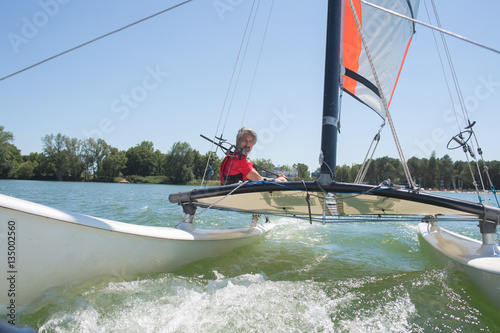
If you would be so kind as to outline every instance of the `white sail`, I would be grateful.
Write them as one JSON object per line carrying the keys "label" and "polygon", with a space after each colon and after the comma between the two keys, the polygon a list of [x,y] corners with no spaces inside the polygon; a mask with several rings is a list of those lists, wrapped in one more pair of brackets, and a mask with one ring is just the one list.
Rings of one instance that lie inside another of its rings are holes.
{"label": "white sail", "polygon": [[[369,59],[370,56],[383,92],[389,103],[396,86],[397,82],[414,30],[413,22],[382,10],[365,4],[357,0],[352,0],[369,53],[368,55],[363,47],[360,34],[350,4],[350,0],[345,0],[344,17],[343,50],[343,65],[345,69],[343,80],[343,89],[351,95],[377,112],[381,117],[385,119],[385,111],[382,103]],[[376,0],[372,3],[408,17],[415,17],[418,9],[419,0]]]}

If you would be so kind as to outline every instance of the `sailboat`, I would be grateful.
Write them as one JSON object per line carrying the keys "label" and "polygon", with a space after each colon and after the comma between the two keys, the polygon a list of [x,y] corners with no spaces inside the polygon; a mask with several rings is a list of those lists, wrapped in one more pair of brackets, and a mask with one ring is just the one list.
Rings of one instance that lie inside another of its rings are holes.
{"label": "sailboat", "polygon": [[[335,181],[336,153],[341,90],[351,95],[389,121],[391,130],[395,133],[388,108],[387,97],[392,97],[406,53],[415,30],[414,23],[419,4],[419,0],[377,1],[377,5],[390,11],[383,11],[359,0],[328,0],[328,14],[320,159],[321,169],[319,179],[315,181],[291,181],[284,183],[264,181],[246,181],[229,185],[199,189],[171,194],[169,200],[182,206],[185,216],[183,223],[189,226],[197,208],[229,210],[250,214],[264,214],[293,217],[312,222],[339,222],[368,220],[373,221],[418,221],[421,236],[433,247],[461,265],[473,282],[493,304],[500,308],[500,263],[499,250],[496,243],[496,228],[500,221],[500,209],[483,204],[430,194],[422,191],[414,185],[407,169],[407,185],[395,186],[389,181],[376,185],[345,183]],[[478,221],[482,243],[440,228],[437,223],[443,221]],[[402,152],[398,149],[404,168],[406,164]],[[370,29],[362,29],[363,24],[369,25]]]}
{"label": "sailboat", "polygon": [[[272,224],[256,225],[260,215],[290,216],[308,221],[331,222],[357,221],[369,218],[375,221],[422,221],[422,233],[425,239],[437,238],[436,244],[444,243],[445,253],[458,255],[457,260],[470,268],[478,283],[482,283],[494,299],[499,291],[498,271],[490,267],[500,267],[495,237],[497,225],[500,221],[500,209],[481,204],[423,193],[410,182],[405,186],[394,186],[388,182],[376,186],[335,181],[336,150],[339,115],[339,92],[341,88],[385,118],[387,105],[383,98],[392,94],[409,41],[414,31],[413,23],[365,6],[361,1],[329,0],[321,149],[321,175],[317,181],[291,181],[284,183],[261,181],[204,188],[171,194],[168,200],[181,206],[185,216],[176,228],[168,228],[134,225],[60,210],[0,194],[0,217],[1,221],[0,244],[5,250],[0,252],[0,267],[8,276],[0,280],[0,289],[9,291],[0,294],[0,308],[8,313],[28,305],[52,288],[77,285],[98,276],[114,276],[123,277],[141,273],[164,272],[201,259],[218,255],[261,238],[272,228]],[[194,226],[198,208],[229,210],[250,214],[252,222],[247,228],[199,229]],[[435,224],[442,219],[479,221],[483,242],[476,243],[444,231]],[[370,31],[383,34],[371,37],[398,36],[386,40],[381,48],[372,50],[378,57],[371,58],[361,51],[362,38],[357,26],[367,17],[385,26]],[[383,7],[392,8],[407,17],[415,17],[418,1],[379,1]],[[392,69],[378,67],[376,59],[392,59],[387,63],[398,64]],[[381,80],[377,83],[369,62],[374,61]],[[468,247],[468,257],[461,250]]]}

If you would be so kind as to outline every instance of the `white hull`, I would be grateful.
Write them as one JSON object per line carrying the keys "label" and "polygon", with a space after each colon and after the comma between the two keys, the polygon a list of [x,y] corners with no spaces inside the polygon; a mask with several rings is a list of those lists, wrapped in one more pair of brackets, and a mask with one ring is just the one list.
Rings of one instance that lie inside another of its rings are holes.
{"label": "white hull", "polygon": [[435,249],[450,259],[460,264],[461,268],[467,275],[471,281],[482,294],[496,306],[500,309],[500,257],[497,245],[484,245],[479,241],[460,235],[439,227],[430,223],[419,223],[419,232],[427,242]]}
{"label": "white hull", "polygon": [[220,255],[232,249],[252,243],[272,228],[270,224],[241,228],[217,229],[198,229],[187,231],[174,228],[168,228],[134,225],[62,211],[0,194],[0,264],[2,275],[0,279],[0,313],[4,313],[14,298],[17,311],[31,303],[49,289],[58,286],[77,285],[96,277],[103,276],[124,277],[141,273],[166,272],[183,265],[205,258]]}

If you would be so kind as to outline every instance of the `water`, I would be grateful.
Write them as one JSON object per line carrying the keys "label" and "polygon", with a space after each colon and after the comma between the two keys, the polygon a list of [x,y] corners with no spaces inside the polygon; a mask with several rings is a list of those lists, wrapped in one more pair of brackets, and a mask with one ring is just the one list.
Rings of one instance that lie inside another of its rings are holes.
{"label": "water", "polygon": [[[462,273],[449,269],[417,235],[417,222],[381,223],[312,224],[288,218],[271,218],[276,227],[262,240],[252,245],[237,249],[220,257],[207,259],[183,267],[173,272],[137,276],[125,281],[105,276],[72,288],[61,288],[48,292],[43,300],[18,315],[18,323],[31,326],[43,332],[337,332],[497,332],[500,328],[499,310],[493,307],[471,284]],[[0,193],[10,195],[63,209],[130,223],[164,226],[175,226],[182,218],[181,208],[168,202],[168,194],[192,188],[183,186],[52,182],[0,180]],[[198,225],[212,226],[247,225],[249,217],[233,213],[211,211],[201,215]],[[452,230],[477,237],[475,222],[460,224],[450,222],[446,224]],[[474,200],[474,196],[465,197]]]}

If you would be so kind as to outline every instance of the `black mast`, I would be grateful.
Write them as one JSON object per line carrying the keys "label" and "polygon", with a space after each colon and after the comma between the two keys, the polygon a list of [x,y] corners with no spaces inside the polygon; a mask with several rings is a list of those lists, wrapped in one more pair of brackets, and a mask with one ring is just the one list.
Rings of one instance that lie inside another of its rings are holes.
{"label": "black mast", "polygon": [[326,46],[323,112],[322,125],[321,154],[320,160],[322,160],[319,184],[329,184],[335,179],[337,138],[338,128],[340,76],[340,64],[342,8],[343,0],[328,0],[328,7],[327,29]]}

